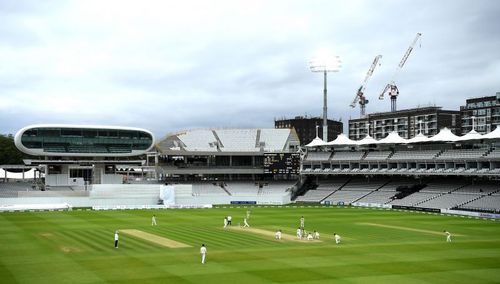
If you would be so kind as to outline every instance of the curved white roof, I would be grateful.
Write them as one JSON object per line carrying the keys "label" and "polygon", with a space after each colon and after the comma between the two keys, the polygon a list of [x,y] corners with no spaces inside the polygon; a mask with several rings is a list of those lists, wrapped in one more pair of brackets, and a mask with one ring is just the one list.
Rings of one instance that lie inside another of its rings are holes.
{"label": "curved white roof", "polygon": [[497,126],[495,130],[482,136],[482,139],[500,139],[500,126]]}
{"label": "curved white roof", "polygon": [[352,140],[348,138],[345,134],[339,134],[336,139],[327,143],[327,145],[357,145],[357,141]]}
{"label": "curved white roof", "polygon": [[298,145],[299,141],[295,132],[290,129],[276,129],[272,128],[266,129],[259,129],[255,128],[249,129],[198,129],[183,131],[167,135],[159,144],[160,149],[165,153],[180,152],[203,152],[207,153],[230,152],[252,153],[259,152],[287,152],[290,145]]}
{"label": "curved white roof", "polygon": [[459,137],[451,132],[451,130],[445,127],[446,128],[441,129],[441,131],[437,134],[434,136],[429,138],[428,141],[431,142],[453,142],[458,141]]}
{"label": "curved white roof", "polygon": [[458,138],[457,141],[475,140],[477,140],[482,139],[482,135],[476,131],[475,130],[471,130],[471,131],[464,135]]}
{"label": "curved white roof", "polygon": [[313,147],[324,146],[328,144],[320,138],[318,137],[315,138],[308,144],[304,146],[309,147]]}
{"label": "curved white roof", "polygon": [[420,133],[416,135],[416,136],[412,138],[407,140],[408,142],[406,143],[415,143],[428,142],[429,138],[420,132]]}
{"label": "curved white roof", "polygon": [[393,131],[386,136],[386,137],[382,139],[377,141],[378,144],[404,144],[408,143],[408,140],[401,137],[397,132]]}
{"label": "curved white roof", "polygon": [[358,141],[357,140],[357,145],[362,145],[377,144],[378,142],[378,141],[369,135],[366,136],[366,137]]}

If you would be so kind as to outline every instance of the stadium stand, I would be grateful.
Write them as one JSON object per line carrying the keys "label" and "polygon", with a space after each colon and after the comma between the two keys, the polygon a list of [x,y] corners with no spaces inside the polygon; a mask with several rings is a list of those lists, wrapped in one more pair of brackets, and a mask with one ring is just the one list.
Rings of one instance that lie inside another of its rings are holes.
{"label": "stadium stand", "polygon": [[486,154],[487,150],[485,149],[450,149],[437,156],[436,159],[440,160],[455,159],[477,159],[482,157]]}

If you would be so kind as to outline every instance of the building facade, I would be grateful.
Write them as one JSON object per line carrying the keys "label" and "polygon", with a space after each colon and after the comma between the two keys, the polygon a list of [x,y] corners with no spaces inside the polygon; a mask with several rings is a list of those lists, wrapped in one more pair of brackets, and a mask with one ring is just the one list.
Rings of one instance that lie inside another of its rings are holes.
{"label": "building facade", "polygon": [[[311,142],[316,136],[316,126],[318,126],[318,136],[324,140],[322,131],[323,119],[320,117],[307,117],[297,116],[291,120],[286,118],[275,120],[275,128],[280,129],[295,129],[298,137],[299,137],[300,145],[303,146]],[[339,121],[331,120],[327,120],[328,130],[328,139],[325,141],[331,141],[338,137],[337,136],[343,132],[343,123]]]}
{"label": "building facade", "polygon": [[491,96],[468,99],[466,101],[466,105],[460,107],[462,126],[462,132],[466,133],[474,129],[481,134],[485,134],[490,132],[500,125],[500,92],[497,92],[495,96]]}
{"label": "building facade", "polygon": [[402,110],[394,112],[386,112],[369,114],[363,118],[349,120],[349,138],[353,140],[359,140],[363,138],[368,134],[376,139],[381,139],[386,137],[390,132],[395,131],[403,138],[408,139],[415,137],[420,132],[427,136],[432,136],[437,134],[441,128],[447,127],[456,135],[461,135],[461,128],[460,111],[442,110],[441,107],[425,107]]}
{"label": "building facade", "polygon": [[155,142],[153,134],[149,131],[144,129],[129,127],[51,124],[27,126],[18,131],[14,139],[15,145],[20,151],[33,156],[33,159],[24,159],[25,164],[29,166],[37,166],[42,168],[45,175],[45,184],[49,186],[80,186],[105,183],[112,184],[122,184],[124,175],[119,174],[117,168],[125,166],[142,166],[146,161],[131,158],[144,155],[153,148]]}

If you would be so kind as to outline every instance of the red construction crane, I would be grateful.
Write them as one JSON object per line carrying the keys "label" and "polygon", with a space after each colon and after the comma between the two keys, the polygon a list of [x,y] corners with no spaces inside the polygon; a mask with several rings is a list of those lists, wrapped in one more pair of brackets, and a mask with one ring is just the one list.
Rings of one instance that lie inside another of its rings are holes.
{"label": "red construction crane", "polygon": [[386,92],[389,97],[390,95],[391,101],[391,110],[392,112],[396,111],[396,105],[397,97],[399,94],[399,90],[395,82],[396,75],[400,72],[411,53],[414,48],[415,45],[422,34],[421,33],[417,33],[415,38],[407,50],[396,69],[390,81],[385,87],[381,94],[380,93],[379,99],[382,100],[384,99],[384,95]]}
{"label": "red construction crane", "polygon": [[371,66],[368,71],[362,84],[359,88],[354,99],[350,105],[353,109],[359,101],[360,108],[360,112],[361,118],[365,116],[366,105],[369,102],[364,95],[364,91],[366,87],[367,83],[369,79],[372,75],[376,67],[378,62],[382,56],[383,55],[377,55],[371,65]]}

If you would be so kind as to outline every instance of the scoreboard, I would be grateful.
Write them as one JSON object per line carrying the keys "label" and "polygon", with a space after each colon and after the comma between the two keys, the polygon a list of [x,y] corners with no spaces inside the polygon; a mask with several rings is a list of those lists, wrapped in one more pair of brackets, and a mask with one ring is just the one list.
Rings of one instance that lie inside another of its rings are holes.
{"label": "scoreboard", "polygon": [[264,153],[264,174],[299,174],[300,162],[300,153]]}

